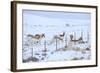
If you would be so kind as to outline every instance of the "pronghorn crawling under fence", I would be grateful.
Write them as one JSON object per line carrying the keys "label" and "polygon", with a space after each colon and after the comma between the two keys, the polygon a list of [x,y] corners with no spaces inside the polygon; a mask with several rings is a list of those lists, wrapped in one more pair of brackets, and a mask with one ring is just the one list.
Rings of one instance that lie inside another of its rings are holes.
{"label": "pronghorn crawling under fence", "polygon": [[82,36],[77,39],[72,39],[75,37],[72,35],[70,35],[70,41],[76,43],[87,43],[89,41],[84,41]]}

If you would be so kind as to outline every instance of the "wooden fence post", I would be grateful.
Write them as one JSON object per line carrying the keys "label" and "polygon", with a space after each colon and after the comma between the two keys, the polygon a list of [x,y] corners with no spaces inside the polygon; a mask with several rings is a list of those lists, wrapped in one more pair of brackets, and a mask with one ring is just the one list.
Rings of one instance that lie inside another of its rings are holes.
{"label": "wooden fence post", "polygon": [[[76,32],[74,32],[74,40],[76,40]],[[74,45],[76,45],[76,42],[74,42]]]}
{"label": "wooden fence post", "polygon": [[57,37],[56,39],[56,51],[57,49]]}
{"label": "wooden fence post", "polygon": [[31,60],[33,57],[33,47],[31,49],[32,53]]}
{"label": "wooden fence post", "polygon": [[45,53],[47,51],[46,44],[46,39],[44,42],[44,47]]}

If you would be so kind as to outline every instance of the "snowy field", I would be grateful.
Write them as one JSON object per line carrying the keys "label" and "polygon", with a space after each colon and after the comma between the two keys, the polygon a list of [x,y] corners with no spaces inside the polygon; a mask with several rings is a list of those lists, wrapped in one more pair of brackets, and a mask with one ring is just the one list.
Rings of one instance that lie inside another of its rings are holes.
{"label": "snowy field", "polygon": [[[41,62],[58,61],[64,61],[81,60],[87,60],[91,59],[91,46],[90,44],[91,40],[90,33],[90,14],[88,13],[73,13],[65,12],[67,13],[59,12],[52,12],[34,11],[30,11],[24,10],[23,13],[23,47],[22,51],[23,61],[24,63],[31,62]],[[70,35],[72,35],[72,40],[70,36]],[[39,34],[43,34],[41,35],[39,37]]]}

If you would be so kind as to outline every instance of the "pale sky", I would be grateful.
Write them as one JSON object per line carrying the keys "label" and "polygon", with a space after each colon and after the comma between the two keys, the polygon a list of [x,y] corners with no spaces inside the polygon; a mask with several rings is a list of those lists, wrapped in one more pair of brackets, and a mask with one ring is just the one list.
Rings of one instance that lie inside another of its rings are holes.
{"label": "pale sky", "polygon": [[23,13],[28,14],[36,15],[46,17],[52,18],[63,19],[78,19],[82,20],[80,19],[85,20],[89,20],[91,18],[91,14],[89,13],[84,13],[80,12],[82,13],[78,12],[66,12],[62,11],[64,12],[59,11],[55,12],[56,11],[41,11],[37,10],[39,11],[33,10],[23,10]]}

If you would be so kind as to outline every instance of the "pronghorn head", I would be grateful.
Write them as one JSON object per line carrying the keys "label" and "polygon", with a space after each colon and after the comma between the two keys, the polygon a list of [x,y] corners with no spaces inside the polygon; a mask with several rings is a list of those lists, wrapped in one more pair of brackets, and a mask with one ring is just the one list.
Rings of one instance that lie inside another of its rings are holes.
{"label": "pronghorn head", "polygon": [[65,36],[65,32],[64,31],[61,35],[60,33],[60,37],[64,37]]}
{"label": "pronghorn head", "polygon": [[45,37],[45,34],[43,32],[42,37],[46,38]]}

